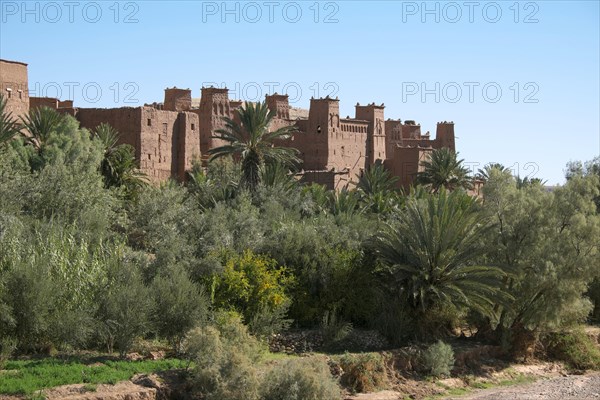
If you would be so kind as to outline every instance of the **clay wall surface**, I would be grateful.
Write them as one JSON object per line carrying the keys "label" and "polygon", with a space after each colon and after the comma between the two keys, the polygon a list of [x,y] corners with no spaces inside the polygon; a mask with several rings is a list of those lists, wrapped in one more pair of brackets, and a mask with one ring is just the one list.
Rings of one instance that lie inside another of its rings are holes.
{"label": "clay wall surface", "polygon": [[124,107],[114,109],[92,108],[81,108],[76,110],[75,116],[79,121],[81,126],[91,131],[95,129],[101,123],[108,123],[119,132],[119,143],[124,143],[133,146],[135,150],[136,159],[140,160],[141,148],[140,136],[142,127],[141,112],[142,108]]}
{"label": "clay wall surface", "polygon": [[201,155],[200,150],[199,119],[197,114],[190,112],[182,112],[178,114],[178,129],[179,141],[177,159],[178,161],[176,173],[179,180],[182,181],[186,179],[186,171],[191,170],[194,159],[200,159]]}
{"label": "clay wall surface", "polygon": [[66,100],[62,101],[59,101],[58,104],[58,108],[73,108],[73,100]]}
{"label": "clay wall surface", "polygon": [[408,124],[406,123],[402,125],[402,138],[405,139],[409,139],[420,138],[422,135],[421,130],[421,126],[416,124]]}
{"label": "clay wall surface", "polygon": [[385,127],[386,137],[385,141],[386,145],[386,154],[389,158],[392,155],[396,146],[401,144],[402,136],[402,122],[399,120],[393,120],[389,119],[385,121]]}
{"label": "clay wall surface", "polygon": [[192,90],[188,89],[166,88],[165,93],[163,109],[170,111],[190,111],[192,102],[191,91]]}
{"label": "clay wall surface", "polygon": [[172,111],[157,110],[151,107],[142,107],[140,147],[140,167],[152,180],[159,181],[167,180],[178,175],[179,165],[177,157],[179,146],[179,125],[178,121],[179,113]]}
{"label": "clay wall surface", "polygon": [[27,64],[19,62],[0,59],[0,91],[6,100],[6,111],[12,113],[13,118],[18,118],[25,115],[29,110],[29,100],[28,79]]}
{"label": "clay wall surface", "polygon": [[392,175],[398,177],[397,187],[407,190],[414,181],[418,172],[422,171],[421,162],[428,157],[432,150],[415,147],[396,147],[392,156],[385,161],[384,166],[390,171]]}
{"label": "clay wall surface", "polygon": [[300,181],[301,182],[309,184],[315,184],[324,185],[327,189],[331,190],[335,190],[339,191],[348,185],[349,181],[346,175],[336,173],[329,171],[322,170],[320,171],[304,171],[303,175],[301,176]]}
{"label": "clay wall surface", "polygon": [[59,113],[71,115],[71,116],[76,117],[76,113],[77,113],[79,109],[78,108],[70,107],[60,107],[62,108],[58,108],[57,110]]}
{"label": "clay wall surface", "polygon": [[43,97],[30,97],[30,109],[32,109],[40,107],[48,107],[54,109],[58,109],[59,105],[59,100],[55,98]]}
{"label": "clay wall surface", "polygon": [[407,145],[411,146],[416,145],[420,145],[427,146],[432,144],[426,144],[430,137],[421,135],[421,126],[413,123],[403,123],[399,120],[385,120],[386,136],[385,140],[386,146],[386,152],[390,154],[397,145],[403,146]]}
{"label": "clay wall surface", "polygon": [[82,127],[93,130],[102,122],[108,123],[118,131],[120,135],[119,143],[124,143],[133,146],[141,171],[149,177],[151,181],[163,181],[173,177],[181,180],[185,179],[185,171],[191,168],[193,159],[200,156],[199,125],[199,120],[196,114],[188,112],[178,112],[159,110],[152,107],[143,107],[133,108],[126,107],[115,109],[77,109],[75,114]]}
{"label": "clay wall surface", "polygon": [[354,119],[342,119],[340,125],[340,130],[330,136],[329,143],[329,155],[328,164],[338,172],[343,171],[348,171],[345,179],[349,182],[356,181],[366,166],[366,155],[367,149],[366,145],[368,136],[369,121],[362,121]]}

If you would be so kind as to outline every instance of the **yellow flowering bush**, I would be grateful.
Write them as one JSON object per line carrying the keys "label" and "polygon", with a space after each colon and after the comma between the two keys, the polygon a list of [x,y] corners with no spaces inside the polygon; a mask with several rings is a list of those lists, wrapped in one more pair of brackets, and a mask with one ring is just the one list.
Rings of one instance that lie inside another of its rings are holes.
{"label": "yellow flowering bush", "polygon": [[223,309],[239,311],[244,317],[245,321],[249,322],[258,313],[265,309],[270,310],[276,310],[289,305],[290,301],[287,290],[293,282],[293,278],[284,267],[277,265],[276,261],[267,256],[256,254],[247,249],[243,254],[231,257],[227,260],[223,271],[216,281],[214,295],[214,301],[216,306]]}

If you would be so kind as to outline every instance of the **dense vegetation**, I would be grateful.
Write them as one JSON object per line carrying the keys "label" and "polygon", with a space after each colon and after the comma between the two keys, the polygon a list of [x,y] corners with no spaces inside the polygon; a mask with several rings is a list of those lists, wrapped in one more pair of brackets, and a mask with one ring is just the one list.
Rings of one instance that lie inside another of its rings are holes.
{"label": "dense vegetation", "polygon": [[[326,325],[344,329],[361,327],[378,330],[397,346],[416,340],[432,343],[465,325],[477,329],[479,336],[504,345],[515,357],[528,356],[540,334],[559,331],[600,316],[600,160],[568,164],[566,184],[548,191],[539,180],[520,180],[500,165],[490,165],[479,178],[485,180],[482,199],[467,194],[472,179],[456,155],[443,150],[435,153],[409,194],[395,190],[394,179],[379,165],[367,170],[356,186],[335,193],[317,185],[302,185],[288,172],[295,167],[293,152],[272,147],[273,140],[284,138],[288,131],[265,135],[269,115],[263,106],[241,110],[241,125],[231,121],[221,137],[229,138],[230,145],[215,152],[208,168],[194,167],[185,183],[149,184],[136,170],[131,147],[117,144],[117,131],[104,124],[89,132],[74,119],[44,108],[33,111],[21,124],[3,110],[0,123],[0,345],[3,356],[85,348],[127,353],[136,338],[157,338],[169,343],[175,353],[190,352],[190,344],[212,348],[210,355],[195,356],[197,387],[216,398],[236,398],[241,380],[250,386],[255,378],[251,370],[256,351],[244,350],[248,335],[261,339],[287,327],[316,327]],[[304,363],[288,366],[284,374],[270,380],[330,394],[335,388],[310,380],[323,373],[323,366]],[[244,397],[280,398],[278,387],[270,385],[262,395],[255,386]],[[223,322],[224,316],[244,323]]]}

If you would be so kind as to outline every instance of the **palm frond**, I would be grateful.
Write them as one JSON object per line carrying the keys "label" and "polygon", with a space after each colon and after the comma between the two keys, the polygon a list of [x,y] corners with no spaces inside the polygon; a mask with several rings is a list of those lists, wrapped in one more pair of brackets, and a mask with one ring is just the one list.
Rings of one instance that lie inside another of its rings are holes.
{"label": "palm frond", "polygon": [[5,143],[7,143],[20,133],[22,128],[15,118],[13,118],[12,113],[7,110],[7,104],[8,100],[4,96],[3,94],[0,94],[0,147]]}
{"label": "palm frond", "polygon": [[55,132],[63,121],[63,115],[59,113],[55,110],[48,107],[36,107],[38,108],[31,109],[25,118],[21,118],[23,124],[28,134],[25,135],[25,140],[39,150],[48,139],[53,132]]}

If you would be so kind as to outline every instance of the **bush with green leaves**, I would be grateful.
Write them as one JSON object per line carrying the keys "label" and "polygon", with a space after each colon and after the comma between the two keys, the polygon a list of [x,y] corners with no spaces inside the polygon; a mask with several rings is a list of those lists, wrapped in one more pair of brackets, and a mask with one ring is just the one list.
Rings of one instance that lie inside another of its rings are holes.
{"label": "bush with green leaves", "polygon": [[455,361],[454,352],[451,346],[438,339],[438,341],[431,345],[424,351],[422,359],[424,368],[427,370],[430,375],[436,377],[445,376],[449,376]]}
{"label": "bush with green leaves", "polygon": [[105,344],[107,350],[110,354],[114,350],[118,351],[123,357],[133,344],[135,339],[145,334],[150,328],[149,314],[152,306],[151,296],[148,288],[144,284],[139,266],[123,255],[109,260],[107,282],[105,288],[98,293],[97,302],[99,306],[96,318],[98,339]]}
{"label": "bush with green leaves", "polygon": [[207,321],[209,312],[209,300],[203,288],[190,280],[186,271],[181,267],[173,267],[156,277],[150,286],[150,292],[153,298],[153,303],[151,311],[153,325],[157,333],[162,337],[168,339],[176,353],[181,352],[181,343],[187,332],[196,326]]}
{"label": "bush with green leaves", "polygon": [[0,328],[0,333],[15,337],[18,341],[20,350],[40,348],[51,345],[57,347],[81,347],[87,344],[93,330],[93,322],[92,318],[96,308],[95,298],[98,291],[106,282],[105,261],[111,257],[112,248],[105,243],[98,245],[91,242],[74,226],[63,226],[56,222],[36,222],[28,226],[17,220],[13,220],[13,228],[0,238],[0,268],[4,277],[0,283],[5,288],[0,294],[0,304],[4,304],[5,323]]}
{"label": "bush with green leaves", "polygon": [[287,318],[287,314],[289,306],[289,301],[287,304],[283,304],[273,309],[267,306],[262,307],[253,315],[251,320],[247,322],[250,330],[255,336],[264,340],[273,334],[287,330],[292,324],[294,320]]}
{"label": "bush with green leaves", "polygon": [[586,370],[584,369],[600,370],[600,349],[596,343],[588,336],[582,327],[577,327],[570,330],[550,333],[545,336],[542,341],[546,344],[547,352],[554,358],[564,361],[572,368]]}
{"label": "bush with green leaves", "polygon": [[261,388],[261,400],[290,400],[319,399],[341,399],[341,392],[338,385],[331,375],[328,364],[323,358],[314,357],[287,360],[281,363],[277,363],[267,372],[262,381]]}
{"label": "bush with green leaves", "polygon": [[355,221],[337,221],[334,216],[323,215],[316,218],[287,221],[281,224],[267,237],[261,250],[277,260],[280,265],[285,265],[295,277],[296,283],[291,293],[293,299],[289,316],[301,325],[315,326],[319,324],[325,310],[336,308],[345,319],[362,323],[366,320],[375,306],[373,301],[374,279],[372,273],[372,261],[363,257],[362,242],[373,227],[369,222],[359,218]]}
{"label": "bush with green leaves", "polygon": [[598,176],[574,176],[564,185],[551,192],[546,191],[541,185],[528,185],[520,188],[510,173],[491,169],[489,179],[483,188],[484,198],[484,211],[495,221],[497,228],[486,237],[489,261],[510,272],[504,280],[501,288],[510,295],[508,301],[498,304],[496,308],[499,315],[496,333],[512,350],[514,356],[530,356],[538,334],[545,331],[560,329],[585,321],[593,305],[584,295],[593,279],[598,276],[598,266],[600,262],[600,247],[597,239],[600,235],[600,219],[594,200],[598,193]]}
{"label": "bush with green leaves", "polygon": [[127,232],[129,244],[137,250],[149,253],[153,256],[144,275],[147,282],[151,281],[156,275],[166,271],[172,265],[182,266],[190,273],[198,268],[200,261],[197,252],[198,241],[196,224],[200,223],[201,216],[193,200],[188,195],[184,187],[174,184],[167,184],[160,187],[149,186],[143,189],[139,194],[138,200],[131,208],[128,214],[130,221]]}
{"label": "bush with green leaves", "polygon": [[0,341],[0,370],[3,370],[7,361],[8,361],[17,348],[17,343],[16,339],[9,337],[3,337]]}
{"label": "bush with green leaves", "polygon": [[20,351],[40,351],[50,345],[50,321],[54,307],[57,302],[56,297],[59,288],[53,283],[48,266],[41,263],[30,263],[16,260],[5,278],[5,289],[2,293],[3,301],[10,311],[9,318],[9,324],[2,327],[2,334],[17,339],[17,346]]}
{"label": "bush with green leaves", "polygon": [[241,319],[236,314],[228,313],[219,313],[216,319],[216,326],[207,326],[190,331],[186,337],[185,344],[186,352],[195,365],[190,377],[190,382],[194,391],[205,399],[233,400],[242,399],[259,399],[259,381],[258,372],[255,366],[256,362],[261,359],[264,350],[259,342],[248,333],[246,326],[242,324]]}
{"label": "bush with green leaves", "polygon": [[111,235],[111,228],[123,223],[123,212],[117,211],[120,204],[112,192],[104,189],[98,169],[102,156],[101,145],[95,140],[91,139],[88,131],[79,127],[79,123],[73,117],[65,116],[39,143],[39,149],[21,138],[11,141],[10,145],[0,151],[0,173],[3,177],[0,181],[0,212],[4,210],[38,219],[59,219],[67,224],[76,223],[82,231],[86,230],[92,233],[92,237],[100,239]]}

